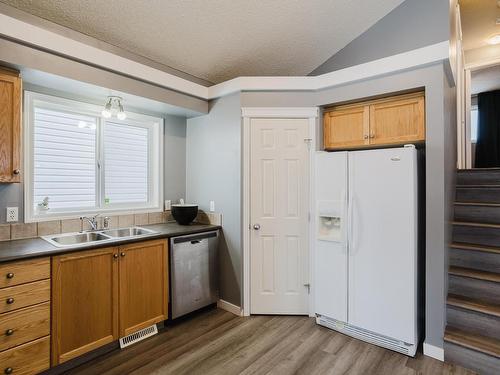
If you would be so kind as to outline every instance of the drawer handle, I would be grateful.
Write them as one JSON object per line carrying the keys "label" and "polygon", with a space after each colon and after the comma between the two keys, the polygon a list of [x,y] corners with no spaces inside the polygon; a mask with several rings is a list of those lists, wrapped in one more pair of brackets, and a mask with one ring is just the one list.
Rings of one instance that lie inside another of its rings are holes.
{"label": "drawer handle", "polygon": [[11,374],[13,373],[13,369],[12,367],[8,367],[4,369],[4,373],[7,374]]}
{"label": "drawer handle", "polygon": [[10,272],[8,274],[7,272],[6,278],[8,279],[12,279],[14,277],[14,273]]}
{"label": "drawer handle", "polygon": [[13,304],[14,302],[14,298],[10,297],[6,299],[6,303],[9,304]]}
{"label": "drawer handle", "polygon": [[7,336],[11,336],[14,332],[14,330],[12,329],[8,329],[5,331],[5,335]]}

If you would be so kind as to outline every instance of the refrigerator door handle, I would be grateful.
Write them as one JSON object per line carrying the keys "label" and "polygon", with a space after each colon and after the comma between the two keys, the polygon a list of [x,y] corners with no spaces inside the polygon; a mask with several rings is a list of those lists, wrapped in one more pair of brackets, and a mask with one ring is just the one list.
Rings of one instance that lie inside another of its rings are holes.
{"label": "refrigerator door handle", "polygon": [[353,255],[354,248],[353,231],[353,199],[352,190],[349,195],[348,202],[348,243],[349,255]]}

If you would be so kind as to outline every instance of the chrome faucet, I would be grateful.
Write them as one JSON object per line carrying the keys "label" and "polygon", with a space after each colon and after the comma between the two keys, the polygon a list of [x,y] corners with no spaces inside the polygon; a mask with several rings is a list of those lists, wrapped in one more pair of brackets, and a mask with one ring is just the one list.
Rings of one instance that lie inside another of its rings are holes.
{"label": "chrome faucet", "polygon": [[90,217],[80,217],[80,219],[82,222],[83,225],[83,221],[86,220],[89,224],[91,228],[91,230],[97,230],[98,228],[97,218],[99,215],[100,214],[96,214],[96,215],[89,218]]}

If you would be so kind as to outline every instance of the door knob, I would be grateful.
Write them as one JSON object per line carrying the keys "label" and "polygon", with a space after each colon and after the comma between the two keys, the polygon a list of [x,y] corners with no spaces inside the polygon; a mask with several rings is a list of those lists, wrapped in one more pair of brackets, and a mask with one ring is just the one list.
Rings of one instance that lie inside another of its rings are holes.
{"label": "door knob", "polygon": [[18,169],[14,169],[13,172],[14,175],[19,175],[20,174],[20,170]]}
{"label": "door knob", "polygon": [[5,335],[7,336],[11,336],[14,332],[13,329],[8,329],[5,331]]}
{"label": "door knob", "polygon": [[8,279],[12,279],[14,277],[14,273],[10,272],[8,274],[7,272],[6,278]]}
{"label": "door knob", "polygon": [[119,257],[119,256],[116,252],[114,255],[113,253],[113,258],[115,258],[115,259]]}
{"label": "door knob", "polygon": [[6,303],[9,304],[13,304],[14,302],[14,298],[10,297],[6,299]]}
{"label": "door knob", "polygon": [[253,227],[254,230],[259,230],[260,228],[260,224],[256,223],[258,224],[254,224]]}
{"label": "door knob", "polygon": [[125,252],[121,252],[120,255],[121,257],[125,257],[126,253],[125,255]]}
{"label": "door knob", "polygon": [[4,369],[4,373],[7,374],[12,374],[13,372],[13,368],[9,367],[8,367]]}

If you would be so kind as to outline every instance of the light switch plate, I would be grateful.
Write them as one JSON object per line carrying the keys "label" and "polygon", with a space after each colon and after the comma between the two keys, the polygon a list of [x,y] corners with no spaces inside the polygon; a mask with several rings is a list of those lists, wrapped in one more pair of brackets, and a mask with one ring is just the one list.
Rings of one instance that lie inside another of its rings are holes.
{"label": "light switch plate", "polygon": [[164,207],[165,205],[165,211],[171,210],[171,200],[165,200]]}
{"label": "light switch plate", "polygon": [[7,207],[6,210],[6,222],[17,222],[18,220],[18,207]]}
{"label": "light switch plate", "polygon": [[210,205],[208,206],[210,206],[209,211],[211,212],[215,212],[215,203],[214,201],[210,201]]}

